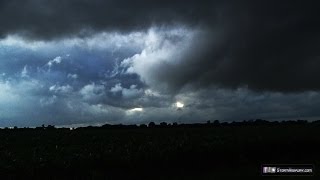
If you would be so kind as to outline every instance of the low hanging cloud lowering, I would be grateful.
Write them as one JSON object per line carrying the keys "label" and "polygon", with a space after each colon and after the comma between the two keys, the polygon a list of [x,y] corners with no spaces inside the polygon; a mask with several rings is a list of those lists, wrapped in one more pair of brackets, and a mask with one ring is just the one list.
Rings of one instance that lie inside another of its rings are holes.
{"label": "low hanging cloud lowering", "polygon": [[[316,3],[307,1],[256,1],[252,0],[238,1],[233,0],[225,1],[184,1],[176,0],[170,1],[120,0],[114,1],[90,0],[68,0],[61,2],[42,0],[10,1],[0,0],[0,18],[1,22],[0,35],[0,126],[35,126],[43,124],[66,125],[116,123],[145,123],[150,121],[187,122],[204,122],[208,120],[219,119],[227,121],[256,118],[277,119],[296,119],[301,118],[316,119],[320,116],[319,105],[320,78],[317,73],[320,66],[319,46],[320,42],[320,15]],[[184,106],[176,108],[179,101]]]}

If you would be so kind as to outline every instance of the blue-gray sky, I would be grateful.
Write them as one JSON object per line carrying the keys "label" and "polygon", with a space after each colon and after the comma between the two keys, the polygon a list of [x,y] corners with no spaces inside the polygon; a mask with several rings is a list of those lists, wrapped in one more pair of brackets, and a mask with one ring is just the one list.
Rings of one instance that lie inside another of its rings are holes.
{"label": "blue-gray sky", "polygon": [[[291,119],[316,119],[320,117],[320,78],[318,71],[320,67],[319,51],[320,35],[320,16],[315,2],[307,1],[236,1],[232,0],[228,1],[151,1],[140,0],[134,1],[68,0],[60,2],[45,0],[8,1],[0,0],[0,126],[38,126],[45,124],[60,126],[98,125],[106,123],[116,124],[123,123],[128,124],[153,122],[203,122],[210,120],[219,119],[223,121],[244,120],[260,118],[272,120]],[[181,109],[176,106],[177,101],[185,105]]]}

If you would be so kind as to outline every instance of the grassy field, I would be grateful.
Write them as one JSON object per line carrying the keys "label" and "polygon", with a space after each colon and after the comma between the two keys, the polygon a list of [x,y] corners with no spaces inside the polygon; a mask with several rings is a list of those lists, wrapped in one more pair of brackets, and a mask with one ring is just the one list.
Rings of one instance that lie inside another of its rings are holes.
{"label": "grassy field", "polygon": [[[0,130],[0,179],[26,179],[27,177],[43,179],[118,179],[122,178],[157,179],[211,179],[222,176],[252,176],[261,177],[261,164],[277,163],[314,164],[315,168],[320,167],[320,126],[304,125],[284,125],[272,126],[257,125],[253,126],[185,127],[125,128],[86,128],[73,130],[65,129],[28,129]],[[319,172],[315,171],[315,176],[320,176]]]}

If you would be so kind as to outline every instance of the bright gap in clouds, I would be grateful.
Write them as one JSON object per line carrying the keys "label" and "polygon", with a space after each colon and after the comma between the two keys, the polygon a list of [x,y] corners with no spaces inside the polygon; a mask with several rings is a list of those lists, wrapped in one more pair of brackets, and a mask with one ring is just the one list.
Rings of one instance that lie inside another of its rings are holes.
{"label": "bright gap in clouds", "polygon": [[143,110],[143,108],[132,108],[134,109],[130,109],[129,112],[142,112]]}
{"label": "bright gap in clouds", "polygon": [[184,104],[178,101],[177,103],[176,101],[176,107],[179,108],[183,108],[184,106]]}

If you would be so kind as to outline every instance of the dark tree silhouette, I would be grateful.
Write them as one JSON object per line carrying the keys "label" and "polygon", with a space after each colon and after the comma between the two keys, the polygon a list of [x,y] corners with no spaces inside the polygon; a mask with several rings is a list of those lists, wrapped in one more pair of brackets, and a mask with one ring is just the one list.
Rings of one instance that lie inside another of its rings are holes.
{"label": "dark tree silhouette", "polygon": [[150,122],[148,125],[149,128],[152,128],[156,126],[154,122]]}
{"label": "dark tree silhouette", "polygon": [[162,127],[167,127],[169,125],[165,122],[161,122],[160,125]]}
{"label": "dark tree silhouette", "polygon": [[140,124],[139,127],[142,128],[147,128],[148,126],[144,124]]}
{"label": "dark tree silhouette", "polygon": [[215,120],[213,123],[214,126],[220,126],[220,124],[219,120]]}
{"label": "dark tree silhouette", "polygon": [[48,130],[55,129],[55,126],[53,125],[48,125],[47,128]]}

